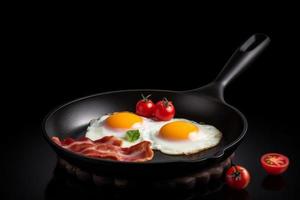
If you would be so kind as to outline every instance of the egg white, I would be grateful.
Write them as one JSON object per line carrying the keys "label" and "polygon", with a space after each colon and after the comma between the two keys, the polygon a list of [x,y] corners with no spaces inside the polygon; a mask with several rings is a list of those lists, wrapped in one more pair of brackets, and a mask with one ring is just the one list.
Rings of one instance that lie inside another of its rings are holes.
{"label": "egg white", "polygon": [[[111,115],[105,115],[97,119],[91,120],[90,124],[87,129],[86,135],[85,136],[90,139],[94,141],[106,136],[114,136],[122,140],[122,147],[129,147],[141,142],[147,140],[144,133],[145,131],[143,130],[148,129],[145,127],[149,127],[149,121],[153,120],[141,117],[144,120],[140,123],[137,123],[133,125],[130,129],[126,130],[112,128],[108,127],[105,124],[105,120]],[[130,142],[125,139],[127,130],[139,130],[140,134],[140,135],[139,139],[133,142]]]}
{"label": "egg white", "polygon": [[217,145],[221,141],[222,135],[220,131],[216,128],[214,126],[208,125],[202,125],[195,122],[192,122],[188,120],[184,120],[190,122],[197,126],[200,130],[195,132],[190,133],[189,138],[190,139],[178,141],[171,140],[167,140],[159,136],[159,131],[158,131],[153,134],[151,134],[152,148],[160,151],[166,154],[173,155],[179,155],[183,154],[187,155],[192,154],[208,149]]}

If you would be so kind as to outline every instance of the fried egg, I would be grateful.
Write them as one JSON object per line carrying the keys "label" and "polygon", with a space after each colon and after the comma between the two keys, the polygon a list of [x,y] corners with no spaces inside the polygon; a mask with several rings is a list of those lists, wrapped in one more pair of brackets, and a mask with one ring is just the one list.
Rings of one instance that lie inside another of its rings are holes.
{"label": "fried egg", "polygon": [[196,153],[215,146],[221,141],[222,135],[218,129],[213,126],[209,125],[204,125],[191,121],[183,119],[173,119],[172,121],[165,124],[157,131],[153,134],[151,134],[152,148],[160,151],[166,154],[173,155],[177,155],[184,154],[186,155]]}
{"label": "fried egg", "polygon": [[[204,125],[185,119],[174,118],[174,119],[167,121],[157,121],[139,116],[133,113],[124,111],[126,112],[118,112],[106,115],[91,121],[85,136],[92,140],[96,140],[106,136],[114,136],[122,140],[122,147],[129,147],[143,141],[150,141],[152,145],[152,149],[158,150],[166,154],[174,155],[187,154],[185,155],[196,153],[215,146],[220,142],[222,135],[218,129],[210,125]],[[126,138],[126,132],[129,130],[139,130],[140,136],[135,142],[129,142]]]}
{"label": "fried egg", "polygon": [[[149,119],[141,117],[133,113],[129,112],[117,112],[107,115],[105,115],[97,119],[91,121],[89,127],[88,125],[87,131],[85,136],[90,139],[94,141],[103,137],[108,136],[114,136],[122,140],[122,147],[128,147],[136,144],[144,140],[143,133],[144,128],[142,127],[148,124]],[[129,130],[139,130],[140,134],[140,136],[137,141],[131,142],[127,141],[126,138],[126,132]]]}

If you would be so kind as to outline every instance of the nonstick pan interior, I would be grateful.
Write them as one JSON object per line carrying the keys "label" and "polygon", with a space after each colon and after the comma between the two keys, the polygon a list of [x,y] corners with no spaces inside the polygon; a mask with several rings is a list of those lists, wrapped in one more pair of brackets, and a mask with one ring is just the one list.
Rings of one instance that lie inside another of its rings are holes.
{"label": "nonstick pan interior", "polygon": [[205,153],[194,154],[189,156],[170,156],[156,151],[154,158],[149,162],[163,162],[200,160],[207,157],[215,154],[221,149],[236,141],[241,135],[245,128],[245,122],[239,113],[232,108],[215,99],[207,97],[207,96],[191,94],[183,94],[178,92],[150,90],[139,91],[135,90],[133,91],[123,91],[93,96],[94,97],[84,98],[73,102],[62,107],[49,116],[49,117],[45,125],[48,139],[54,136],[61,138],[69,137],[76,138],[85,134],[86,129],[91,119],[97,118],[100,116],[117,111],[135,111],[135,103],[139,99],[141,94],[152,94],[153,101],[166,97],[172,101],[176,107],[176,117],[191,120],[198,122],[202,122],[213,125],[219,129],[223,134],[222,142],[216,147],[205,151]]}

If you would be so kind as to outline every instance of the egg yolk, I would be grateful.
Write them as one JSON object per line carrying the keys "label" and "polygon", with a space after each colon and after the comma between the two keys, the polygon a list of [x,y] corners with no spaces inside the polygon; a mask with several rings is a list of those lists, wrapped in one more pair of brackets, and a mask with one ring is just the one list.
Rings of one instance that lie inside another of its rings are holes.
{"label": "egg yolk", "polygon": [[159,136],[160,136],[163,138],[171,140],[184,140],[189,139],[190,132],[191,133],[199,130],[199,128],[193,124],[189,122],[183,121],[176,121],[164,125],[160,130],[159,132]]}
{"label": "egg yolk", "polygon": [[141,123],[143,120],[142,118],[137,115],[134,114],[129,112],[119,112],[113,114],[106,119],[106,125],[112,128],[127,129],[132,128],[133,125],[137,123]]}

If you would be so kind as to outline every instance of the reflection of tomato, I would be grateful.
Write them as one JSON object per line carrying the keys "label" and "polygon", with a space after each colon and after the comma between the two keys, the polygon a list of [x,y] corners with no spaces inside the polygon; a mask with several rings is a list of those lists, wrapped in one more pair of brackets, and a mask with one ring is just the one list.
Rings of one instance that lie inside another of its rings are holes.
{"label": "reflection of tomato", "polygon": [[288,167],[289,163],[289,159],[285,156],[281,154],[275,153],[267,153],[262,156],[260,160],[263,167],[266,171],[268,173],[273,175],[277,175],[282,173],[286,171]]}
{"label": "reflection of tomato", "polygon": [[249,173],[244,167],[236,165],[229,168],[226,173],[226,182],[229,187],[236,189],[242,189],[246,188],[250,181],[250,175]]}

